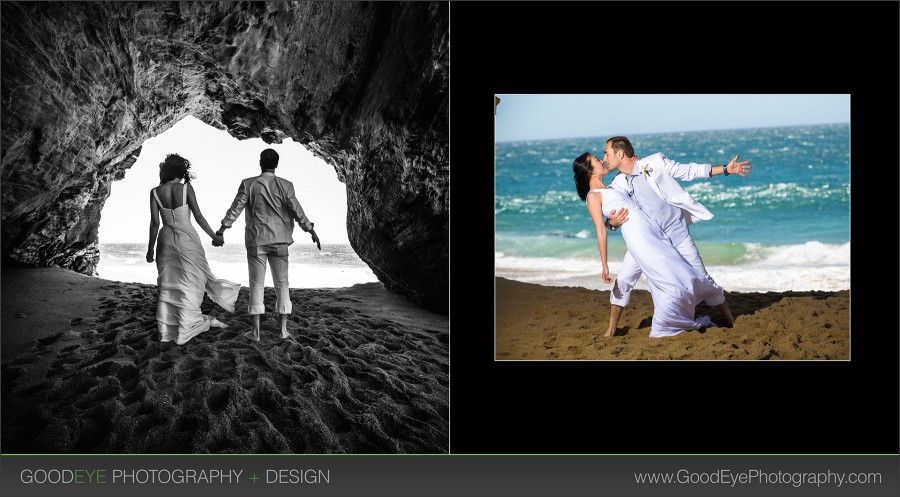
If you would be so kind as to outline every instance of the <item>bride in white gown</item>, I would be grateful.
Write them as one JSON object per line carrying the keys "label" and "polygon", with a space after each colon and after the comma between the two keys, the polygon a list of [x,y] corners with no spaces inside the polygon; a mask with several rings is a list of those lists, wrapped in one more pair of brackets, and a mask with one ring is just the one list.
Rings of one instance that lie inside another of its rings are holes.
{"label": "bride in white gown", "polygon": [[[607,233],[603,216],[609,217],[613,210],[628,209],[628,222],[622,224],[621,232],[629,251],[640,266],[650,285],[654,308],[650,337],[657,337],[677,335],[683,331],[715,326],[708,316],[694,317],[696,305],[720,291],[712,279],[699,273],[684,259],[658,224],[651,222],[630,198],[604,185],[601,179],[609,172],[600,160],[588,152],[574,160],[573,169],[579,196],[585,201],[596,227],[602,265],[602,278],[605,283],[612,283],[607,264]],[[611,315],[610,328],[606,335],[613,335],[615,328]]]}
{"label": "bride in white gown", "polygon": [[[223,328],[228,327],[214,318],[201,314],[200,307],[205,291],[210,299],[229,312],[233,312],[240,284],[217,278],[211,272],[198,234],[191,222],[191,213],[204,231],[215,241],[221,241],[202,216],[193,189],[190,185],[190,162],[175,154],[169,154],[160,166],[161,185],[151,190],[150,206],[151,210],[150,238],[147,255],[147,262],[157,261],[159,298],[157,309],[157,319],[161,342],[174,340],[180,346],[201,333],[215,327]],[[160,230],[160,216],[164,222]]]}

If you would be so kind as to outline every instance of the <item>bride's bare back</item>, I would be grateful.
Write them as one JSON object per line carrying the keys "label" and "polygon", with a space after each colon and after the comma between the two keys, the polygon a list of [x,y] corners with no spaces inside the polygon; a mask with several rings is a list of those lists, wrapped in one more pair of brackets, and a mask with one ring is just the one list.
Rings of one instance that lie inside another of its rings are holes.
{"label": "bride's bare back", "polygon": [[165,183],[155,188],[163,207],[169,209],[174,209],[182,206],[183,190],[187,186],[180,183]]}

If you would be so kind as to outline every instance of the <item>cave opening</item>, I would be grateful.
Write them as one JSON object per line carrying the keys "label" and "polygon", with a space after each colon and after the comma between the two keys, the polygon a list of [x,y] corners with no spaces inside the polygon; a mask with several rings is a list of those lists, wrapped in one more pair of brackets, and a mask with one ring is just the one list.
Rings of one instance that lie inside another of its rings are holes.
{"label": "cave opening", "polygon": [[[260,139],[278,145],[289,136],[329,164],[345,186],[346,203],[329,203],[328,211],[346,207],[346,217],[337,224],[346,228],[350,246],[387,290],[404,295],[420,307],[446,314],[449,309],[449,8],[446,2],[366,3],[269,2],[246,9],[239,3],[187,2],[174,9],[170,3],[140,2],[67,4],[11,2],[0,11],[2,19],[2,170],[2,260],[6,266],[57,267],[110,278],[109,268],[100,264],[100,243],[113,243],[112,217],[123,212],[139,234],[122,242],[146,244],[149,193],[158,160],[139,147],[190,114],[238,139]],[[225,195],[200,192],[201,207],[207,219],[220,222],[240,179],[255,174],[253,156]],[[147,167],[138,165],[129,173],[137,158],[151,163],[147,184],[116,208],[118,181]],[[208,172],[198,164],[214,147],[196,152],[180,151],[198,165],[196,188],[221,175],[217,166]],[[312,212],[316,201],[301,198],[325,244],[330,243],[321,214]],[[295,230],[295,245],[309,247],[302,234]],[[283,167],[281,175],[299,184],[297,177]],[[227,243],[239,242],[240,236],[228,232]],[[141,263],[147,246],[135,254]]]}
{"label": "cave opening", "polygon": [[[290,285],[294,288],[344,287],[378,281],[374,273],[359,257],[349,243],[346,223],[347,209],[346,186],[338,180],[336,169],[290,138],[269,145],[259,138],[240,140],[189,115],[164,132],[143,142],[137,159],[122,179],[112,183],[111,192],[101,212],[98,235],[100,258],[97,268],[98,277],[111,280],[155,284],[157,276],[156,264],[146,262],[148,239],[150,190],[159,184],[159,165],[167,154],[176,153],[191,161],[192,183],[201,212],[214,231],[232,202],[242,179],[259,174],[259,153],[268,147],[276,150],[280,157],[276,174],[294,183],[297,197],[307,216],[314,223],[323,248],[318,250],[307,234],[295,225],[290,253]],[[244,218],[243,213],[225,234],[225,247],[214,247],[193,216],[191,221],[201,238],[210,268],[219,277],[247,285],[249,281],[244,243]],[[265,285],[273,286],[271,273],[267,271]]]}

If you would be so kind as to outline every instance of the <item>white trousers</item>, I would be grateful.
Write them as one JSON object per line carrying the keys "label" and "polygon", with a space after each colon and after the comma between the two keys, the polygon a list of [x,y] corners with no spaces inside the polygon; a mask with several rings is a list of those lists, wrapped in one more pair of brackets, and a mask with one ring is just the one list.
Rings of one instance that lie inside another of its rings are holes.
{"label": "white trousers", "polygon": [[276,296],[276,307],[275,312],[279,314],[291,314],[292,308],[289,294],[288,271],[288,244],[270,244],[247,248],[247,256],[250,282],[249,309],[249,314],[264,314],[263,294],[267,262],[270,263]]}

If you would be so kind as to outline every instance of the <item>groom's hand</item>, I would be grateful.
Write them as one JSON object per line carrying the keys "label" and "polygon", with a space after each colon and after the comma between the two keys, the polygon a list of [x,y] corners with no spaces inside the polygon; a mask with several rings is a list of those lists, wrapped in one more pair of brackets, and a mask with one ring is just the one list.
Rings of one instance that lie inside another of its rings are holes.
{"label": "groom's hand", "polygon": [[751,172],[752,167],[749,160],[748,161],[738,162],[738,155],[736,154],[732,160],[725,166],[726,171],[730,174],[737,174],[744,177]]}
{"label": "groom's hand", "polygon": [[214,247],[220,247],[224,245],[224,236],[217,233],[212,243]]}
{"label": "groom's hand", "polygon": [[608,220],[611,226],[618,228],[628,220],[628,209],[624,208],[620,209],[611,211]]}
{"label": "groom's hand", "polygon": [[317,235],[314,230],[310,230],[310,235],[311,233],[312,240],[317,246],[319,250],[321,250],[321,246],[320,241]]}

